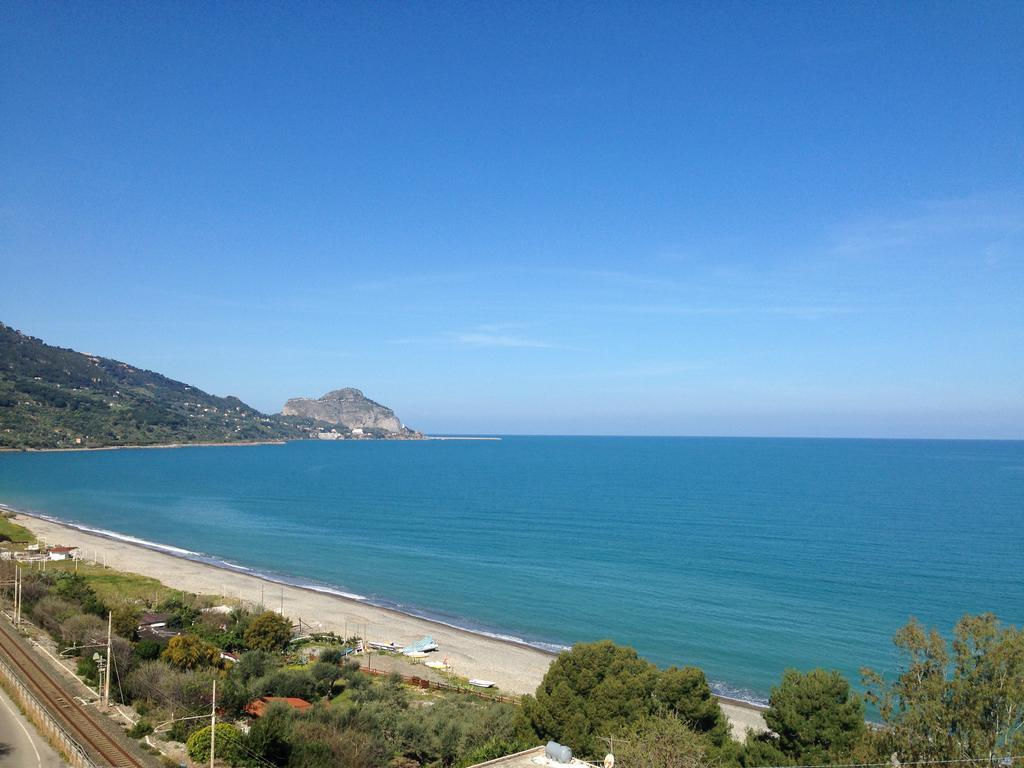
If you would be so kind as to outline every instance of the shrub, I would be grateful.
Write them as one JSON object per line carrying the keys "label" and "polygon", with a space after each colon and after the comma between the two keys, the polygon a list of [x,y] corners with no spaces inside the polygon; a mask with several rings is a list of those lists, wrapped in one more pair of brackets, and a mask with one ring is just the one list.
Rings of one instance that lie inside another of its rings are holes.
{"label": "shrub", "polygon": [[323,663],[335,665],[339,665],[344,658],[342,649],[334,648],[329,648],[324,650],[320,653],[319,660]]}
{"label": "shrub", "polygon": [[[243,755],[241,733],[235,726],[219,722],[216,726],[216,754],[217,758],[233,764],[240,761]],[[201,764],[209,762],[210,754],[211,726],[206,726],[194,731],[188,738],[186,742],[186,750],[190,758],[194,761]]]}
{"label": "shrub", "polygon": [[136,635],[140,613],[138,609],[131,606],[123,605],[113,610],[112,615],[113,630],[118,634],[130,640],[136,637]]}
{"label": "shrub", "polygon": [[80,613],[79,608],[68,600],[55,596],[44,596],[36,603],[32,610],[32,617],[39,626],[53,636],[59,638],[62,625],[69,618]]}
{"label": "shrub", "polygon": [[244,682],[265,676],[280,666],[281,662],[279,657],[265,651],[256,650],[247,652],[241,655],[238,662],[232,667],[230,675]]}
{"label": "shrub", "polygon": [[154,640],[142,640],[135,644],[134,649],[135,656],[140,660],[147,661],[159,658],[163,647],[160,643]]}
{"label": "shrub", "polygon": [[315,698],[316,692],[316,682],[311,673],[305,669],[279,669],[266,676],[255,681],[252,687],[255,695],[262,696],[295,697],[309,700]]}
{"label": "shrub", "polygon": [[106,642],[106,624],[95,615],[78,613],[70,616],[61,624],[60,631],[61,639],[66,646],[75,646],[93,645]]}
{"label": "shrub", "polygon": [[139,739],[153,732],[153,727],[151,723],[144,718],[140,718],[126,733],[130,737],[134,739]]}
{"label": "shrub", "polygon": [[99,680],[98,667],[91,655],[86,655],[79,658],[76,669],[77,675],[82,678],[90,685],[98,685]]}
{"label": "shrub", "polygon": [[636,768],[704,768],[710,765],[707,755],[709,746],[707,738],[690,728],[676,715],[646,717],[639,721],[620,743],[616,743],[616,757],[622,764]]}

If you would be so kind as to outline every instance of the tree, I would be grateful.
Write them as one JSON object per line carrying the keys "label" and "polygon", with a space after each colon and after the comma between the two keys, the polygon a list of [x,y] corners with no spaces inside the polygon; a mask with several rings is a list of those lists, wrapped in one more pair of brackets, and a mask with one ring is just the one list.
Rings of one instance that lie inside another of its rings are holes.
{"label": "tree", "polygon": [[67,647],[92,645],[106,642],[107,627],[105,622],[93,615],[77,613],[65,619],[61,625],[60,634],[62,640]]}
{"label": "tree", "polygon": [[681,718],[671,714],[656,716],[648,716],[638,721],[620,742],[617,738],[610,744],[617,763],[632,768],[708,768],[711,764],[708,755],[709,744],[707,737],[690,728]]}
{"label": "tree", "polygon": [[699,733],[707,734],[714,745],[721,746],[730,738],[730,729],[728,721],[723,714],[718,701],[713,695],[703,671],[695,667],[687,667],[681,668],[671,667],[659,674],[654,690],[654,695],[660,705],[669,713],[675,714],[690,728]]}
{"label": "tree", "polygon": [[155,660],[161,655],[162,647],[158,641],[146,639],[135,644],[135,654],[139,660]]}
{"label": "tree", "polygon": [[534,696],[524,696],[519,716],[520,729],[524,737],[530,736],[541,741],[552,739],[568,745],[579,755],[593,758],[604,754],[600,738],[611,734],[625,732],[652,709],[654,702],[652,695],[658,675],[656,667],[638,656],[635,649],[617,646],[608,640],[587,644],[579,644],[559,655],[551,665]]}
{"label": "tree", "polygon": [[882,735],[884,747],[905,762],[921,760],[978,760],[994,764],[1002,757],[1020,753],[1012,750],[1024,748],[1024,630],[1010,626],[1004,627],[992,613],[975,616],[965,615],[955,626],[951,651],[936,629],[927,630],[913,618],[895,634],[894,642],[904,658],[897,680],[889,684],[879,673],[866,669],[862,671],[868,698],[877,708],[887,727]]}
{"label": "tree", "polygon": [[785,766],[794,764],[793,760],[779,750],[776,736],[769,732],[757,733],[748,728],[745,741],[739,749],[737,756],[739,765],[743,768],[757,768],[761,766]]}
{"label": "tree", "polygon": [[273,671],[268,675],[258,679],[251,684],[251,691],[258,696],[293,697],[309,700],[315,697],[316,689],[316,681],[310,671],[306,669],[289,669],[285,668]]}
{"label": "tree", "polygon": [[287,764],[291,755],[294,718],[293,710],[286,703],[272,703],[251,727],[245,739],[245,745],[248,751],[275,765],[282,766]]}
{"label": "tree", "polygon": [[250,651],[241,655],[238,662],[231,668],[230,675],[246,683],[252,680],[266,675],[279,667],[281,662],[280,657],[276,656],[265,651]]}
{"label": "tree", "polygon": [[266,611],[252,620],[244,633],[244,643],[250,650],[278,651],[283,650],[287,645],[291,637],[291,624],[285,617],[271,611]]}
{"label": "tree", "polygon": [[44,596],[36,603],[32,610],[32,615],[38,625],[54,636],[59,636],[63,623],[71,617],[80,613],[79,609],[72,603],[60,597],[52,596]]}
{"label": "tree", "polygon": [[131,640],[136,636],[140,611],[136,608],[127,605],[123,605],[113,609],[112,616],[112,621],[113,631],[125,638]]}
{"label": "tree", "polygon": [[203,666],[216,666],[219,662],[221,656],[215,647],[193,635],[186,634],[172,637],[161,657],[174,667],[185,670],[190,670]]}
{"label": "tree", "polygon": [[[239,762],[243,757],[241,732],[235,726],[224,723],[217,723],[216,728],[215,757],[220,760],[233,764]],[[186,740],[186,750],[193,761],[200,764],[208,763],[210,757],[211,725],[194,731]]]}
{"label": "tree", "polygon": [[865,731],[863,703],[860,697],[851,694],[849,682],[838,672],[817,669],[804,673],[792,669],[785,672],[780,685],[772,689],[768,708],[764,714],[767,725],[778,737],[777,746],[786,755],[801,763],[827,762],[848,756]]}

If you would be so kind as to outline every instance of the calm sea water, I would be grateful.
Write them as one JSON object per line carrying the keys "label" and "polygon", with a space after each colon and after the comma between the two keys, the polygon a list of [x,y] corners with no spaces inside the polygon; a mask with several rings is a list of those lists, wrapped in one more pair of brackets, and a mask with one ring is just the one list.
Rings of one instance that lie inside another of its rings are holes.
{"label": "calm sea water", "polygon": [[911,614],[947,630],[963,612],[994,611],[1007,622],[1024,624],[1024,442],[515,437],[496,442],[301,442],[280,446],[0,455],[0,501],[16,507],[173,546],[255,569],[342,589],[386,605],[467,627],[554,646],[602,638],[630,644],[658,664],[695,664],[704,668],[720,692],[756,699],[765,696],[785,668],[836,667],[855,680],[859,666],[894,669],[891,635]]}

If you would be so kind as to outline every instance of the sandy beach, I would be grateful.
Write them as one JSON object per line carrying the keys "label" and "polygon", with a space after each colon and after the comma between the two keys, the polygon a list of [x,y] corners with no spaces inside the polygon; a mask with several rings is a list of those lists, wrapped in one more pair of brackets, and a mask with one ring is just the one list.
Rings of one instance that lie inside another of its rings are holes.
{"label": "sandy beach", "polygon": [[[83,556],[119,570],[155,577],[169,587],[199,594],[220,595],[254,605],[264,604],[317,631],[365,635],[370,641],[410,643],[428,634],[432,635],[457,675],[495,681],[503,692],[516,694],[533,693],[554,657],[538,649],[457,629],[438,623],[339,596],[286,585],[247,574],[171,555],[142,546],[86,532],[19,512],[16,521],[50,544],[73,545],[81,548]],[[757,707],[722,699],[722,708],[729,719],[735,735],[741,737],[748,728],[764,730],[764,721]]]}

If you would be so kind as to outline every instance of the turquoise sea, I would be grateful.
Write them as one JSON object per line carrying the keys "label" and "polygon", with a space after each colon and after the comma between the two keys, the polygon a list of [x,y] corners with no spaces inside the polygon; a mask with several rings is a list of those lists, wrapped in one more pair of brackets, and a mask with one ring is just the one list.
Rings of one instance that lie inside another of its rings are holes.
{"label": "turquoise sea", "polygon": [[301,583],[334,588],[390,607],[552,648],[604,637],[632,645],[657,664],[695,664],[704,668],[720,693],[762,700],[785,668],[837,667],[855,681],[860,665],[894,670],[890,636],[911,614],[947,630],[963,612],[993,611],[1009,623],[1024,624],[1024,442],[657,438],[510,437],[500,441],[300,442],[277,446],[20,454],[0,454],[0,502],[89,527],[122,533]]}

